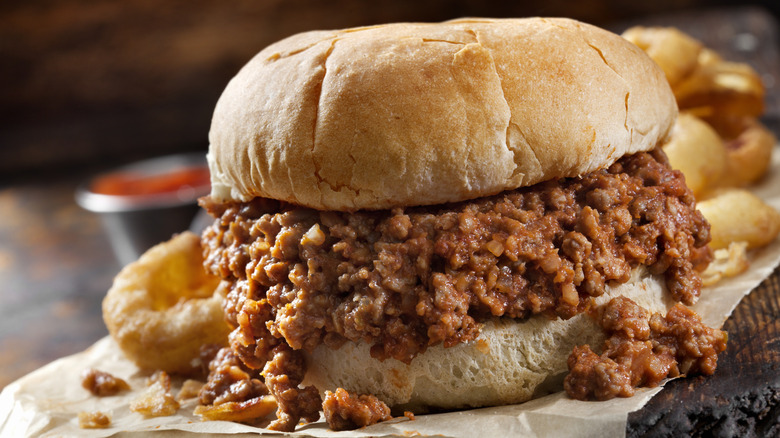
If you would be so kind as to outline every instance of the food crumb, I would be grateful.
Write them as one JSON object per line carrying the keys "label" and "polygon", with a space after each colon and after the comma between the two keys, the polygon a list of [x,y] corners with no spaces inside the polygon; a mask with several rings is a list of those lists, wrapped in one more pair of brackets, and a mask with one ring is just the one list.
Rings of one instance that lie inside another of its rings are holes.
{"label": "food crumb", "polygon": [[178,411],[180,405],[169,392],[170,387],[166,388],[164,379],[160,379],[149,386],[140,397],[131,402],[130,406],[130,410],[141,414],[147,417],[153,417],[168,416],[172,415]]}
{"label": "food crumb", "polygon": [[88,368],[82,374],[82,387],[88,390],[94,395],[102,397],[115,395],[120,392],[131,389],[129,384],[125,381],[108,373],[92,368]]}
{"label": "food crumb", "polygon": [[169,392],[171,388],[171,379],[170,375],[166,372],[162,370],[156,370],[150,377],[146,379],[146,385],[151,386],[156,383],[159,382],[165,390],[167,392]]}
{"label": "food crumb", "polygon": [[414,421],[416,419],[414,413],[410,411],[404,411],[404,416],[410,420],[410,421]]}
{"label": "food crumb", "polygon": [[180,402],[189,399],[198,397],[199,392],[204,385],[204,383],[196,380],[188,379],[183,382],[183,383],[181,388],[176,398]]}
{"label": "food crumb", "polygon": [[111,416],[105,413],[99,411],[89,412],[83,411],[78,413],[78,423],[80,428],[85,429],[101,429],[109,427],[111,423]]}
{"label": "food crumb", "polygon": [[335,392],[327,391],[322,405],[325,418],[330,428],[334,430],[349,430],[363,427],[391,419],[390,410],[386,404],[373,395],[362,394],[358,395],[352,394],[340,387]]}
{"label": "food crumb", "polygon": [[269,395],[264,396],[260,396],[243,401],[230,401],[217,405],[200,405],[195,408],[194,414],[199,416],[205,421],[227,421],[249,423],[261,419],[276,411],[277,405],[275,398]]}
{"label": "food crumb", "polygon": [[484,354],[489,354],[490,352],[490,346],[488,342],[483,338],[479,338],[478,340],[477,338],[475,345],[478,351],[479,351]]}

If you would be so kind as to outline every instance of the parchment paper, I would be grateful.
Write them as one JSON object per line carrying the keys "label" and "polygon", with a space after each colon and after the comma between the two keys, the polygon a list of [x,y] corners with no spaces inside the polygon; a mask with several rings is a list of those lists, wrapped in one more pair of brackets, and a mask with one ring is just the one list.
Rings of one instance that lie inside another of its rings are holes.
{"label": "parchment paper", "polygon": [[[239,436],[311,436],[315,437],[420,436],[470,437],[475,436],[580,437],[624,437],[628,413],[639,409],[662,388],[642,389],[632,398],[618,398],[603,402],[582,402],[569,399],[561,392],[523,404],[431,415],[418,415],[413,422],[403,417],[358,430],[346,432],[330,432],[322,421],[299,427],[295,433],[286,434],[230,422],[202,422],[192,414],[196,400],[183,403],[177,415],[147,419],[129,410],[129,404],[145,386],[145,378],[133,364],[126,359],[111,338],[104,338],[84,352],[58,360],[12,383],[0,393],[0,438],[35,436],[82,436],[87,437],[136,436],[153,432],[165,437],[235,434]],[[780,262],[780,238],[772,244],[751,253],[751,267],[747,272],[703,290],[701,299],[694,307],[708,325],[720,327],[742,298],[771,274]],[[87,367],[94,367],[126,379],[136,391],[99,399],[80,387],[80,374]],[[774,150],[771,176],[751,190],[780,211],[780,146]],[[111,413],[112,425],[107,429],[87,430],[78,428],[77,412],[97,410]]]}

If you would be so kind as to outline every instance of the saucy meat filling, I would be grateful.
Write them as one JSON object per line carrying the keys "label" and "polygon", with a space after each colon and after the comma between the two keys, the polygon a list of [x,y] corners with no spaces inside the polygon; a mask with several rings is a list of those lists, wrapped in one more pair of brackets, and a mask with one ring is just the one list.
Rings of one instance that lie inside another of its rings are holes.
{"label": "saucy meat filling", "polygon": [[391,419],[391,412],[388,406],[373,395],[354,395],[339,387],[335,392],[327,391],[323,405],[324,416],[332,430],[348,430],[366,426]]}
{"label": "saucy meat filling", "polygon": [[670,309],[666,316],[656,313],[652,315],[627,297],[616,297],[608,303],[601,318],[601,325],[608,336],[601,355],[594,353],[588,345],[576,347],[568,359],[569,373],[564,381],[564,388],[570,397],[582,400],[596,399],[604,400],[616,397],[628,397],[634,395],[634,388],[640,386],[653,387],[658,385],[663,379],[689,373],[698,373],[710,375],[715,371],[718,353],[725,351],[727,338],[726,332],[708,327],[702,323],[700,318],[696,313],[679,303]]}
{"label": "saucy meat filling", "polygon": [[230,348],[225,347],[218,350],[216,355],[209,363],[210,371],[208,381],[199,392],[199,398],[202,405],[219,405],[230,402],[240,402],[270,394],[260,375],[260,371],[248,368],[233,352]]}
{"label": "saucy meat filling", "polygon": [[[206,268],[231,283],[225,306],[226,318],[234,330],[231,336],[232,351],[252,369],[263,369],[282,352],[315,348],[320,342],[335,348],[347,341],[371,343],[371,355],[378,359],[394,358],[408,363],[432,344],[451,346],[477,338],[482,318],[490,316],[521,318],[542,313],[567,319],[589,308],[589,298],[601,295],[609,282],[627,282],[633,268],[641,265],[662,276],[673,298],[689,305],[696,301],[701,284],[699,273],[711,259],[708,224],[694,206],[695,201],[680,172],[671,170],[662,151],[658,150],[623,157],[607,169],[455,204],[350,213],[318,211],[265,199],[241,203],[216,203],[206,199],[202,203],[217,220],[203,235]],[[308,391],[280,384],[279,391],[292,398]],[[269,390],[278,397],[275,385],[265,377]],[[314,417],[310,412],[296,412],[293,417]]]}

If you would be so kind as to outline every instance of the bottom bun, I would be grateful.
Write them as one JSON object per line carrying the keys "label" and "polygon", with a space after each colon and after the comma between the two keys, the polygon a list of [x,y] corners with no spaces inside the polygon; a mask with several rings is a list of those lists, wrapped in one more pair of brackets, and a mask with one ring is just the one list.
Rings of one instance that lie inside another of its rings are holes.
{"label": "bottom bun", "polygon": [[[568,320],[550,319],[544,316],[537,316],[524,320],[497,318],[487,321],[476,340],[448,348],[438,345],[431,347],[407,364],[394,359],[382,361],[371,358],[369,344],[348,342],[336,351],[322,345],[307,353],[308,371],[304,385],[313,384],[321,391],[343,388],[354,393],[375,395],[391,407],[422,412],[433,409],[452,409],[520,403],[540,395],[562,389],[562,379],[567,370],[567,358],[575,346],[587,344],[599,352],[606,337],[594,317],[587,314],[580,314]],[[608,287],[606,293],[594,300],[598,307],[616,296],[626,296],[649,311],[665,313],[672,304],[660,279],[637,269],[629,282]]]}

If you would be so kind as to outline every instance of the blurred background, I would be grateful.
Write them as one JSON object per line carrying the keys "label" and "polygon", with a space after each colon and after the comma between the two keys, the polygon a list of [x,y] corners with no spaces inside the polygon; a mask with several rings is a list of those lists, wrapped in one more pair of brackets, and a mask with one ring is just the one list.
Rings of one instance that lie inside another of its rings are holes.
{"label": "blurred background", "polygon": [[[6,0],[0,3],[0,173],[2,180],[37,173],[46,173],[108,161],[126,161],[162,153],[205,149],[212,108],[228,80],[254,54],[273,41],[304,30],[339,28],[395,21],[436,21],[465,16],[511,17],[536,15],[573,17],[604,27],[656,14],[751,2],[688,0],[621,1],[615,0],[560,1],[418,0],[374,1],[348,0],[315,1],[307,0],[241,0],[226,2],[207,0],[129,0],[118,2],[82,0]],[[780,2],[769,0],[754,3],[776,14],[780,11]]]}
{"label": "blurred background", "polygon": [[[58,357],[82,350],[107,333],[100,316],[100,301],[121,266],[113,256],[97,216],[76,206],[73,195],[78,184],[95,172],[140,159],[180,152],[205,152],[212,110],[223,88],[240,67],[268,43],[305,30],[339,28],[398,21],[437,21],[466,16],[513,17],[538,15],[572,17],[620,32],[632,24],[666,23],[666,18],[673,15],[676,24],[696,23],[703,11],[720,10],[721,17],[734,7],[759,11],[757,25],[767,27],[767,20],[780,14],[780,2],[773,0],[758,1],[653,0],[649,1],[587,0],[576,1],[402,0],[388,1],[238,0],[229,2],[206,0],[135,0],[113,1],[75,0],[5,0],[0,3],[0,386]],[[755,50],[762,41],[748,41],[725,56],[739,62],[745,50]],[[736,41],[734,31],[728,27],[707,32],[709,37]],[[774,76],[764,76],[769,99],[777,101]],[[768,104],[768,118],[777,117],[778,104]],[[778,63],[775,51],[762,59]],[[696,29],[707,29],[706,23],[697,23]],[[774,70],[755,66],[760,72]]]}

